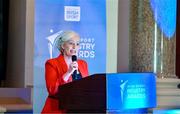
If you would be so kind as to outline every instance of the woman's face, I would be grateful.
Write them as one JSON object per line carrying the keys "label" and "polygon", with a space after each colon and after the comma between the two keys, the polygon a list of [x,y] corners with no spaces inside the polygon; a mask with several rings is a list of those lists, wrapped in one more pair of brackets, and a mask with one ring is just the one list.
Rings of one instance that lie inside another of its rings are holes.
{"label": "woman's face", "polygon": [[80,43],[80,39],[79,36],[76,35],[72,37],[72,38],[65,42],[64,43],[62,47],[64,50],[64,54],[67,56],[77,55],[79,50]]}

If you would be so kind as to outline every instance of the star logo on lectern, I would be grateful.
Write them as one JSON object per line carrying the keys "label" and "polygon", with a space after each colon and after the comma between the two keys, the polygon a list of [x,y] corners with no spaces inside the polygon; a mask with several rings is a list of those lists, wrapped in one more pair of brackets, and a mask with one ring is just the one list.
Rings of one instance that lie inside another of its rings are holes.
{"label": "star logo on lectern", "polygon": [[120,88],[122,89],[120,89],[121,95],[121,100],[123,104],[123,99],[125,87],[127,85],[128,81],[129,80],[123,81],[125,80],[121,80]]}

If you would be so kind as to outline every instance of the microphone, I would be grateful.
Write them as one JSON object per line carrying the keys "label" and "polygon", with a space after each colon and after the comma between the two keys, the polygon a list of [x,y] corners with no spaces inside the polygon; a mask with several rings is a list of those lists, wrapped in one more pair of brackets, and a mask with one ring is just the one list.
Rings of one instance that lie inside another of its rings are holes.
{"label": "microphone", "polygon": [[[73,80],[76,80],[77,78],[77,70],[75,70],[72,75]],[[72,62],[77,61],[77,57],[78,56],[74,55],[72,57]]]}

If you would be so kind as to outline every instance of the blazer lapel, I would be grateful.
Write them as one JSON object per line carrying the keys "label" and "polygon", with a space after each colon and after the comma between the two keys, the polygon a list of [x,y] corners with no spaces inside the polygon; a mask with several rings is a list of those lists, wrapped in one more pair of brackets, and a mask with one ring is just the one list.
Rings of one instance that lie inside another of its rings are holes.
{"label": "blazer lapel", "polygon": [[57,62],[61,64],[57,64],[61,66],[58,66],[58,68],[62,68],[61,71],[62,69],[63,73],[67,72],[68,68],[66,63],[64,59],[64,56],[60,54],[57,59],[59,61]]}

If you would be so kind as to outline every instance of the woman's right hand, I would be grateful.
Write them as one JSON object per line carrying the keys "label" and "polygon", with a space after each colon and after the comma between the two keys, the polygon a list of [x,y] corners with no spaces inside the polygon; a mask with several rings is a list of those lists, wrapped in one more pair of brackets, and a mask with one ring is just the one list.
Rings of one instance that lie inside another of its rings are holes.
{"label": "woman's right hand", "polygon": [[63,78],[64,76],[64,81],[66,81],[67,82],[69,78],[73,73],[75,70],[78,70],[78,65],[77,61],[73,61],[75,62],[70,63],[68,70],[64,75]]}
{"label": "woman's right hand", "polygon": [[77,70],[78,70],[78,65],[77,61],[73,61],[75,62],[70,63],[68,71],[68,73],[73,74],[74,71]]}

